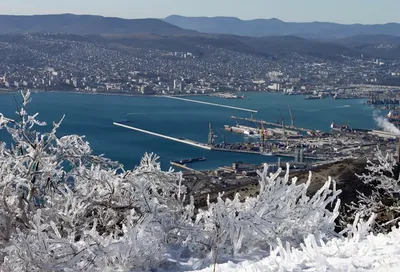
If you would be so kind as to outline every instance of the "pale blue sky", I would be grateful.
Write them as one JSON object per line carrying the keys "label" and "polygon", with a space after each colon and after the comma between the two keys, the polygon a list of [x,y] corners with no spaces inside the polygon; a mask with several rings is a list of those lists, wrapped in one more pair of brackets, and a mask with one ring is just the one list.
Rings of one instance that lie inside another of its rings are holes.
{"label": "pale blue sky", "polygon": [[232,16],[244,19],[265,18],[277,18],[287,21],[326,21],[344,23],[377,23],[400,22],[400,0],[199,0],[80,0],[0,0],[0,14],[43,14],[60,13],[93,14],[129,18],[163,18],[169,15],[174,14],[189,16]]}

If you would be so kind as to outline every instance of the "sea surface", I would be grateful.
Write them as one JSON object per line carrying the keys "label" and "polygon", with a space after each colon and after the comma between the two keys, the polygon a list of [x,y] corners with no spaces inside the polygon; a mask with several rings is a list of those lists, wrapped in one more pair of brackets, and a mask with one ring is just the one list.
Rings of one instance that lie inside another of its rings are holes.
{"label": "sea surface", "polygon": [[[39,113],[38,119],[48,122],[46,129],[50,130],[52,122],[58,120],[65,114],[65,119],[59,130],[59,135],[73,134],[84,135],[96,154],[103,154],[107,157],[120,162],[128,169],[136,166],[145,152],[154,152],[159,156],[163,169],[169,169],[169,161],[206,156],[207,161],[190,164],[194,169],[214,169],[219,166],[230,165],[236,161],[251,163],[276,162],[277,158],[273,156],[267,156],[210,151],[115,126],[112,122],[123,122],[131,126],[174,137],[182,137],[193,140],[206,143],[209,123],[213,126],[215,133],[219,136],[217,141],[221,141],[224,134],[228,142],[243,141],[244,136],[224,131],[224,125],[233,125],[237,124],[230,116],[250,117],[250,113],[240,111],[160,97],[150,97],[82,94],[53,92],[49,93],[32,93],[32,100],[27,109],[30,114]],[[303,96],[287,96],[275,93],[246,93],[247,100],[233,100],[214,97],[202,96],[188,97],[191,99],[241,107],[260,111],[253,117],[273,122],[280,121],[283,117],[286,124],[290,124],[289,105],[293,113],[295,126],[328,131],[332,122],[343,124],[348,122],[352,128],[377,128],[373,116],[373,108],[364,104],[365,100],[354,99],[346,100],[325,99],[321,100],[305,100]],[[13,94],[0,94],[0,112],[10,118],[15,118],[16,104]],[[7,135],[4,131],[0,131],[0,140],[8,141]]]}

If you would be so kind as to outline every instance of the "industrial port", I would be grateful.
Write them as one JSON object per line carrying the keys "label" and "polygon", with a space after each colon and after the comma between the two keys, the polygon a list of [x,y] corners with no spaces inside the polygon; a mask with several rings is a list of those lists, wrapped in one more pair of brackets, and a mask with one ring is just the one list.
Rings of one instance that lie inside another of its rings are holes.
{"label": "industrial port", "polygon": [[[226,138],[217,127],[216,131],[223,137],[216,137],[212,123],[209,124],[207,136],[207,128],[204,129],[204,138],[208,137],[206,142],[199,142],[184,138],[177,138],[115,122],[114,125],[173,141],[214,152],[229,152],[253,154],[257,156],[272,156],[277,161],[267,164],[270,170],[275,171],[279,168],[285,168],[288,161],[293,173],[307,176],[308,171],[323,171],[339,167],[345,170],[353,165],[365,165],[366,159],[373,159],[377,148],[384,152],[395,154],[400,150],[398,143],[398,136],[395,131],[389,132],[377,130],[350,127],[349,123],[343,124],[327,124],[331,129],[325,132],[296,126],[295,119],[289,106],[288,111],[290,115],[290,124],[285,124],[284,119],[276,122],[270,122],[256,118],[257,110],[236,107],[200,101],[179,97],[169,97],[186,102],[201,103],[209,106],[227,108],[247,112],[250,117],[242,117],[232,116],[226,120],[234,120],[235,125],[228,124],[224,126],[225,133],[234,133],[243,135],[244,142],[226,142]],[[222,190],[226,197],[239,193],[243,197],[257,195],[258,185],[258,178],[257,171],[264,167],[260,164],[254,165],[239,161],[233,161],[231,165],[222,166],[216,169],[199,171],[192,168],[190,164],[205,161],[206,157],[198,158],[182,158],[178,160],[171,160],[170,164],[173,168],[183,171],[183,176],[189,193],[195,197],[198,208],[206,205],[208,199],[214,200]]]}

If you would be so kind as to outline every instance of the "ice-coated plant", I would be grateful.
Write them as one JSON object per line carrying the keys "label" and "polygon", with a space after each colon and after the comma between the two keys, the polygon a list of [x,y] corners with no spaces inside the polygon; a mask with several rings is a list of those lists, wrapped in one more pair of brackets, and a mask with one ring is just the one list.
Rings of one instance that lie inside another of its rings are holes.
{"label": "ice-coated plant", "polygon": [[[400,169],[396,160],[391,153],[383,154],[381,150],[377,149],[373,160],[367,160],[366,173],[357,176],[362,182],[370,186],[371,192],[370,194],[358,193],[358,200],[348,205],[353,215],[357,214],[364,219],[369,218],[372,214],[376,214],[376,219],[372,226],[372,230],[376,233],[385,233],[390,231],[392,227],[397,226],[400,221],[400,180],[399,171]],[[348,220],[350,221],[354,220],[354,215]]]}

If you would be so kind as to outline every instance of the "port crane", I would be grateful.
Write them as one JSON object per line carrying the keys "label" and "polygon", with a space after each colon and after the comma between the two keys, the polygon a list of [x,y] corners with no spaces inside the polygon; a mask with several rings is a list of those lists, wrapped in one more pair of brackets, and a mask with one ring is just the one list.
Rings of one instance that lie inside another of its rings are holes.
{"label": "port crane", "polygon": [[285,126],[284,122],[284,118],[280,109],[279,108],[279,112],[281,117],[281,124],[283,132],[283,135],[286,136]]}
{"label": "port crane", "polygon": [[260,151],[265,151],[265,142],[267,141],[268,135],[267,131],[266,131],[263,123],[261,123],[261,127],[260,140],[260,147],[262,147],[262,150]]}
{"label": "port crane", "polygon": [[208,141],[208,145],[214,146],[215,144],[215,138],[218,136],[214,134],[211,123],[209,123],[209,128]]}
{"label": "port crane", "polygon": [[294,117],[293,117],[291,109],[289,105],[288,104],[289,114],[290,112],[291,124],[291,128],[294,128]]}
{"label": "port crane", "polygon": [[222,147],[224,148],[226,144],[226,138],[224,134],[217,128],[218,129],[216,129],[218,133],[222,138]]}
{"label": "port crane", "polygon": [[284,121],[284,118],[280,109],[279,108],[279,112],[281,116],[282,124],[283,135],[283,139],[286,143],[286,146],[288,146],[287,136],[286,133]]}

